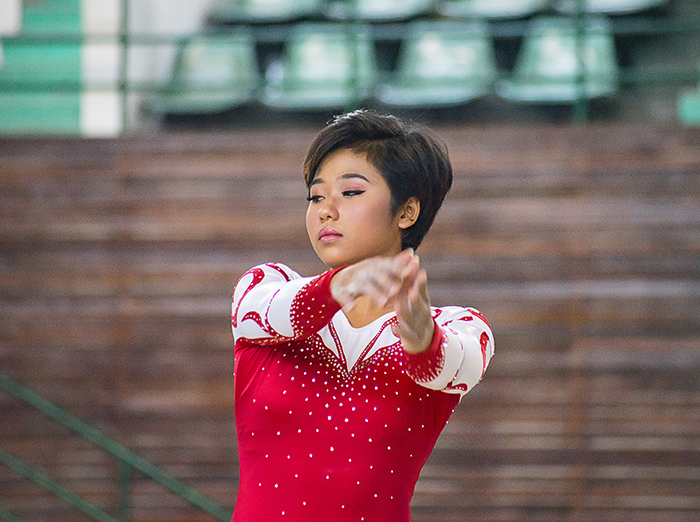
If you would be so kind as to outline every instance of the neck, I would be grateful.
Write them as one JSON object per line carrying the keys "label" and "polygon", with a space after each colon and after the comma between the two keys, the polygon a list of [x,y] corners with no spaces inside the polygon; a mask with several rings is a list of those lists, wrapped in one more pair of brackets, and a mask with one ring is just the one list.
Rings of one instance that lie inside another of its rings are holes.
{"label": "neck", "polygon": [[387,313],[393,311],[393,306],[391,302],[382,307],[377,306],[375,302],[367,297],[363,296],[356,299],[353,304],[352,308],[348,309],[343,309],[343,312],[346,316],[350,324],[355,328],[359,328],[367,325]]}

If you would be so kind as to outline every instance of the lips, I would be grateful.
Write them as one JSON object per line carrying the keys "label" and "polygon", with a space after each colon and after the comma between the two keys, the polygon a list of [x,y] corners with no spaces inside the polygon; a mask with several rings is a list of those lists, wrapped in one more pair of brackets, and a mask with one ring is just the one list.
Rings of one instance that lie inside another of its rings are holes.
{"label": "lips", "polygon": [[327,227],[320,230],[318,236],[319,241],[324,242],[329,242],[342,237],[342,234],[338,232],[331,228]]}

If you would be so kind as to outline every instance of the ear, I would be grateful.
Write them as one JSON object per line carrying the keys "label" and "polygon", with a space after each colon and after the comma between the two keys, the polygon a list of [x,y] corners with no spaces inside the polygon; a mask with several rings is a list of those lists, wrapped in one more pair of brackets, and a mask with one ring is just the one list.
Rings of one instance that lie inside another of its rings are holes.
{"label": "ear", "polygon": [[406,229],[413,225],[417,220],[420,213],[420,201],[414,197],[410,197],[399,210],[399,228]]}

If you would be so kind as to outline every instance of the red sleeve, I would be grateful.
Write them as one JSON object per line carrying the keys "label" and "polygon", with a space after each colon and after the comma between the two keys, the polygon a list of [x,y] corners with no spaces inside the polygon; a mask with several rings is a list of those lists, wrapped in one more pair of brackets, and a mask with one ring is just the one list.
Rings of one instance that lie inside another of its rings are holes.
{"label": "red sleeve", "polygon": [[445,350],[444,346],[445,336],[442,330],[438,324],[434,321],[434,333],[429,348],[422,353],[415,354],[404,352],[404,356],[406,363],[406,370],[409,376],[417,382],[428,382],[433,380],[438,377],[444,366],[445,360]]}

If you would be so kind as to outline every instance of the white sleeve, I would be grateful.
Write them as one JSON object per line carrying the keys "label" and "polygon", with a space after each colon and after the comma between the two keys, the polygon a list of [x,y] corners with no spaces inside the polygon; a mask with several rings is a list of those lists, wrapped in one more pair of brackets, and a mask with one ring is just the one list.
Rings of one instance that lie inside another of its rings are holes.
{"label": "white sleeve", "polygon": [[303,278],[285,265],[272,263],[255,266],[240,278],[233,293],[232,310],[232,322],[233,334],[236,341],[243,339],[259,342],[279,343],[307,336],[327,323],[340,306],[330,294],[330,280],[335,271],[325,273],[313,278]]}
{"label": "white sleeve", "polygon": [[430,348],[425,352],[415,355],[407,354],[407,371],[416,382],[428,388],[463,395],[469,391],[481,380],[494,352],[494,340],[490,327],[480,312],[472,308],[447,307],[440,309],[434,309],[434,317],[436,325],[436,333]]}

